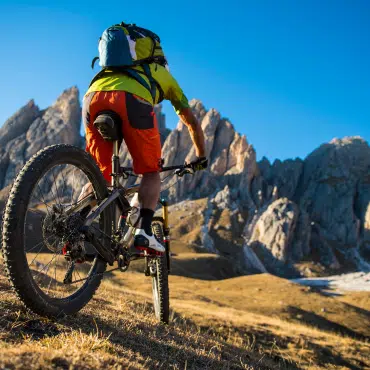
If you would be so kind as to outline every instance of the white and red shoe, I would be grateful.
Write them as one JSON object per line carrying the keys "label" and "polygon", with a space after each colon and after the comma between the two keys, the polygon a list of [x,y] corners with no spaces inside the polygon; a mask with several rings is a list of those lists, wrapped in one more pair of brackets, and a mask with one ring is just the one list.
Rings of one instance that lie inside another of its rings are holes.
{"label": "white and red shoe", "polygon": [[136,229],[134,241],[134,246],[139,249],[151,249],[157,252],[164,253],[165,251],[165,247],[155,238],[154,234],[150,236],[146,233],[144,229]]}

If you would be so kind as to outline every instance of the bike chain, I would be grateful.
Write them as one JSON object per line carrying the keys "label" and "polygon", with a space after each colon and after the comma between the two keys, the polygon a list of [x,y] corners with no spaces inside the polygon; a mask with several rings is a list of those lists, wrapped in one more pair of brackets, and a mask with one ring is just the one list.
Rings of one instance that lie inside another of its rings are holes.
{"label": "bike chain", "polygon": [[[88,276],[88,277],[76,280],[69,283],[68,285],[71,285],[80,282],[84,281],[106,274],[110,272],[116,271],[122,269],[119,267],[117,267],[101,273],[98,273],[92,276]],[[106,234],[101,230],[92,225],[90,225],[90,226],[99,232],[104,235],[104,237],[109,239],[113,242],[116,243],[116,241]],[[177,184],[181,179],[180,179],[175,182],[175,183],[171,185],[167,188],[161,191],[165,191],[167,190],[171,187]],[[129,176],[136,177],[141,177],[139,176],[138,176],[130,174]],[[170,176],[168,176],[162,180],[163,182]]]}
{"label": "bike chain", "polygon": [[[79,279],[68,283],[68,285],[71,285],[80,282],[85,281],[104,274],[107,273],[120,269],[120,267],[119,267],[100,273],[94,274],[93,276],[89,276],[85,278]],[[116,243],[116,240],[115,240],[109,236],[100,229],[96,227],[93,224],[89,226],[94,229],[103,235],[104,238],[108,238],[111,242]],[[83,220],[81,216],[78,216],[82,219],[80,220]]]}
{"label": "bike chain", "polygon": [[70,285],[87,280],[90,280],[94,278],[105,274],[111,272],[115,271],[120,269],[120,267],[116,267],[118,268],[114,268],[107,271],[101,272],[103,273],[98,273],[88,277],[76,280],[69,283],[68,285]]}
{"label": "bike chain", "polygon": [[117,267],[112,269],[111,269],[107,271],[101,272],[103,273],[98,273],[88,277],[76,280],[69,283],[67,284],[70,285],[87,280],[92,279],[95,277],[97,277],[106,274],[110,272],[116,271],[121,269],[121,267]]}

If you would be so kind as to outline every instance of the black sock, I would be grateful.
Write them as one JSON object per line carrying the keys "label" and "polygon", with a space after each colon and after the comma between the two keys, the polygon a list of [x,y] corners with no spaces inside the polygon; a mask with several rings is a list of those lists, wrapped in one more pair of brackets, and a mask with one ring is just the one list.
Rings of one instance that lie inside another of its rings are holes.
{"label": "black sock", "polygon": [[151,236],[152,235],[152,231],[151,227],[152,221],[154,215],[154,211],[150,209],[146,208],[141,208],[140,211],[140,216],[142,220],[141,227],[145,231],[147,235]]}

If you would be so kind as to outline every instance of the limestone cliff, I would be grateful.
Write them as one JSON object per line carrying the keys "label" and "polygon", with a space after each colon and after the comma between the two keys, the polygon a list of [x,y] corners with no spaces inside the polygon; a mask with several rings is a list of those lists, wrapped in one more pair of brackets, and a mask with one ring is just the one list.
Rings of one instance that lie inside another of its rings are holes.
{"label": "limestone cliff", "polygon": [[[293,272],[295,263],[304,260],[312,260],[332,269],[342,268],[368,269],[370,261],[370,148],[367,142],[357,136],[334,140],[319,147],[304,159],[276,160],[271,164],[265,157],[257,163],[255,150],[246,137],[236,132],[231,122],[214,109],[207,110],[199,100],[193,100],[190,104],[204,131],[209,170],[181,178],[169,177],[163,183],[164,194],[181,208],[186,199],[204,199],[188,217],[195,217],[198,221],[186,221],[188,225],[193,224],[199,226],[199,231],[192,233],[188,230],[186,241],[191,248],[220,254],[234,260],[242,272],[245,268],[282,274]],[[83,140],[80,135],[81,113],[78,88],[73,87],[63,93],[51,107],[41,111],[32,100],[11,117],[0,129],[0,191],[0,207],[15,175],[28,159],[41,148],[54,143],[68,143],[83,147]],[[194,158],[195,154],[187,128],[181,121],[172,132],[166,128],[164,115],[160,106],[155,107],[163,145],[162,155],[166,165],[181,164]],[[131,165],[131,158],[124,143],[121,148],[121,160],[124,165]]]}
{"label": "limestone cliff", "polygon": [[40,110],[32,100],[12,116],[5,123],[0,129],[0,189],[10,184],[15,176],[29,158],[39,150],[49,145],[57,143],[69,143],[77,146],[81,145],[81,137],[79,133],[81,120],[81,110],[79,100],[79,90],[75,87],[65,90],[52,106],[44,110]]}
{"label": "limestone cliff", "polygon": [[[366,141],[358,137],[348,137],[341,139],[334,139],[329,143],[321,145],[303,160],[299,159],[269,162],[265,157],[257,164],[255,150],[245,137],[237,133],[230,122],[214,109],[207,111],[200,101],[193,100],[191,105],[195,114],[200,121],[205,135],[207,155],[210,163],[209,170],[181,179],[169,179],[166,184],[168,195],[174,202],[190,198],[194,199],[208,197],[210,201],[207,206],[213,208],[213,219],[219,210],[229,209],[233,214],[232,229],[239,230],[235,216],[244,214],[245,222],[244,232],[235,232],[232,238],[236,239],[243,235],[245,256],[254,255],[253,260],[263,259],[258,269],[263,265],[271,272],[283,273],[291,270],[294,263],[306,259],[311,259],[333,269],[343,268],[369,268],[370,240],[369,214],[370,204],[370,147]],[[163,156],[169,165],[191,160],[195,155],[188,132],[183,123],[179,122],[177,128],[170,133],[163,147]],[[208,223],[212,229],[207,234],[217,240],[218,219]],[[225,244],[227,240],[219,240],[219,244],[207,242],[222,253],[221,243]],[[245,261],[247,266],[251,261]]]}

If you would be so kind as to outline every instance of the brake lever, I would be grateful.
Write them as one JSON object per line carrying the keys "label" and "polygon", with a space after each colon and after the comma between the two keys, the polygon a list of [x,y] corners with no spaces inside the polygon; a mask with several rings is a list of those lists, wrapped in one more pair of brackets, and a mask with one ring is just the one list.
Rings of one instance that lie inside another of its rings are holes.
{"label": "brake lever", "polygon": [[180,177],[182,177],[186,174],[193,174],[193,172],[188,168],[182,168],[184,169],[179,169],[175,170],[174,174],[175,174]]}

